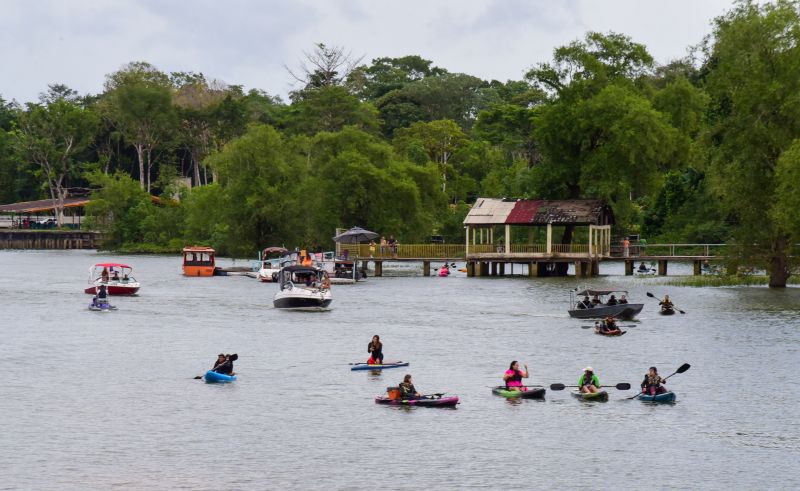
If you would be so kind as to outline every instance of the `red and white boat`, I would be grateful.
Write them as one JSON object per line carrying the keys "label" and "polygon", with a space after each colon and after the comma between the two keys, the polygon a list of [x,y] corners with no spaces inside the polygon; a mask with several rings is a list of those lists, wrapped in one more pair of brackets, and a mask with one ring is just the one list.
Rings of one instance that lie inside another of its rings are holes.
{"label": "red and white boat", "polygon": [[95,294],[97,287],[105,284],[109,295],[135,295],[138,291],[140,287],[140,283],[131,275],[132,267],[124,264],[116,263],[98,263],[89,268],[89,276],[88,281],[91,286],[85,289],[85,293],[90,294]]}

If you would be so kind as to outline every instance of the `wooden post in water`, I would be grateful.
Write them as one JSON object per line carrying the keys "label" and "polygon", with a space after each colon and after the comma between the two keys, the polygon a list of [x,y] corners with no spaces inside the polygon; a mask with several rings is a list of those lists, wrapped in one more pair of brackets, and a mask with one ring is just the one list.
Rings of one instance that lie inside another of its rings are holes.
{"label": "wooden post in water", "polygon": [[536,262],[530,262],[528,266],[528,276],[531,277],[538,277],[538,263]]}
{"label": "wooden post in water", "polygon": [[473,261],[468,261],[466,265],[467,272],[467,276],[470,277],[474,277],[475,275],[475,262]]}
{"label": "wooden post in water", "polygon": [[634,261],[632,260],[625,260],[624,263],[624,269],[625,273],[623,273],[627,276],[631,276],[633,275],[634,265]]}
{"label": "wooden post in water", "polygon": [[661,276],[665,276],[667,275],[668,265],[668,261],[665,259],[661,259],[659,260],[658,261],[658,274]]}
{"label": "wooden post in water", "polygon": [[505,269],[506,263],[500,263],[499,268],[499,275],[501,276],[505,276]]}
{"label": "wooden post in water", "polygon": [[426,277],[430,276],[430,261],[423,261],[423,275]]}
{"label": "wooden post in water", "polygon": [[693,274],[696,275],[701,275],[702,273],[702,260],[694,260],[693,263]]}
{"label": "wooden post in water", "polygon": [[374,261],[375,271],[374,276],[377,277],[382,277],[382,260],[376,260]]}

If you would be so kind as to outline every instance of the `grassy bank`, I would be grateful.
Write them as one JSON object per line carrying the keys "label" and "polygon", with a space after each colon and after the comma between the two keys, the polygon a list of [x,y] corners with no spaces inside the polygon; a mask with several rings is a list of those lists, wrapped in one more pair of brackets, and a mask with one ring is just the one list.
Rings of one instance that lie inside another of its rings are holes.
{"label": "grassy bank", "polygon": [[[705,275],[701,276],[688,276],[667,278],[662,283],[666,285],[692,287],[714,287],[737,286],[764,286],[768,285],[769,277],[765,275]],[[791,276],[788,281],[789,284],[800,284],[800,277],[796,276]]]}

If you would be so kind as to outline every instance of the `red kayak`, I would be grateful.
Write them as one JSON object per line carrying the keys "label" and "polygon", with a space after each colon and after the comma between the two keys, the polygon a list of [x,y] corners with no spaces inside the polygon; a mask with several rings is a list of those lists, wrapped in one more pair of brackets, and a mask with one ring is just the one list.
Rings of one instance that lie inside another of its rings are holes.
{"label": "red kayak", "polygon": [[413,406],[436,407],[455,407],[459,402],[458,396],[443,397],[440,395],[428,395],[418,399],[393,399],[383,396],[378,396],[374,399],[377,404],[381,404],[397,406]]}

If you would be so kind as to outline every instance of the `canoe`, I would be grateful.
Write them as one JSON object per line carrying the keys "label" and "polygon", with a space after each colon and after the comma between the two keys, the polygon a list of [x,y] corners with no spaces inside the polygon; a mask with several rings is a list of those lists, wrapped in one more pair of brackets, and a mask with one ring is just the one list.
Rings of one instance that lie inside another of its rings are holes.
{"label": "canoe", "polygon": [[664,309],[662,308],[659,313],[661,314],[659,315],[673,315],[675,312],[676,311],[672,308],[668,308]]}
{"label": "canoe", "polygon": [[496,395],[502,396],[508,398],[533,399],[543,399],[546,392],[546,388],[530,388],[526,391],[513,390],[509,390],[504,386],[498,386],[493,388],[492,389],[492,393]]}
{"label": "canoe", "polygon": [[642,393],[638,395],[638,400],[646,402],[670,403],[675,401],[676,397],[675,393],[671,391],[669,391],[653,396]]}
{"label": "canoe", "polygon": [[409,362],[395,361],[393,362],[389,362],[382,364],[376,364],[358,363],[354,364],[351,368],[352,371],[363,370],[379,370],[402,367],[409,366]]}
{"label": "canoe", "polygon": [[571,392],[573,396],[585,401],[599,401],[604,402],[608,401],[608,394],[605,390],[601,390],[596,393],[582,393],[576,390]]}
{"label": "canoe", "polygon": [[205,374],[204,378],[207,383],[226,383],[231,382],[237,380],[237,377],[218,373],[213,371],[209,371]]}
{"label": "canoe", "polygon": [[627,331],[610,332],[606,332],[599,329],[595,328],[595,333],[600,335],[609,336],[619,336],[624,335]]}
{"label": "canoe", "polygon": [[445,397],[425,396],[420,399],[411,399],[407,400],[401,399],[390,399],[384,396],[377,396],[374,401],[379,404],[398,406],[412,406],[435,407],[455,407],[458,403],[460,399],[456,396]]}

